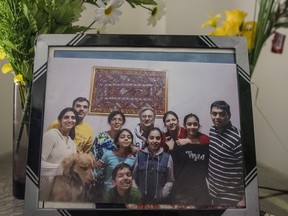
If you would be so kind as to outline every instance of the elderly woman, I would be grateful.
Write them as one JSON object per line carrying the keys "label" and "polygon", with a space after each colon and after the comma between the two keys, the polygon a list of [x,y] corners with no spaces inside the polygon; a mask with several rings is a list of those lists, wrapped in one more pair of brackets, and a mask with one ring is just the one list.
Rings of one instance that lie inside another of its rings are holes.
{"label": "elderly woman", "polygon": [[70,107],[67,107],[61,111],[58,117],[59,124],[58,128],[50,129],[44,133],[43,138],[42,144],[41,165],[40,190],[40,200],[44,201],[49,199],[50,194],[52,190],[54,181],[56,177],[63,174],[63,168],[61,167],[61,163],[64,158],[77,152],[75,142],[74,144],[75,132],[75,126],[77,122],[78,115],[75,109]]}

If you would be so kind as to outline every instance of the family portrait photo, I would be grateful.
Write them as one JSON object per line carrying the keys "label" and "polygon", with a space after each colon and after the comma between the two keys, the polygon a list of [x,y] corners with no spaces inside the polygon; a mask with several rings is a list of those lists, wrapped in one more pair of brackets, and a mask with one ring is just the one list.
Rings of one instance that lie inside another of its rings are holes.
{"label": "family portrait photo", "polygon": [[41,162],[40,169],[39,208],[57,208],[62,207],[107,209],[111,208],[140,209],[190,209],[245,208],[244,164],[241,134],[238,74],[235,61],[228,56],[234,53],[227,50],[220,64],[210,61],[211,57],[219,58],[219,53],[192,50],[154,49],[98,48],[87,51],[74,52],[72,48],[59,52],[56,47],[53,55],[49,58],[46,85],[42,143],[40,148]]}

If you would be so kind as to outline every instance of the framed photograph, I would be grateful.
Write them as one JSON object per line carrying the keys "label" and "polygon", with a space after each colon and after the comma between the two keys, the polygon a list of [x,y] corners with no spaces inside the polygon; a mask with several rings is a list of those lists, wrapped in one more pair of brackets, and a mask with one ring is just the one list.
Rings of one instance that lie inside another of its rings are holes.
{"label": "framed photograph", "polygon": [[[34,66],[28,160],[26,172],[26,182],[24,215],[112,215],[127,214],[144,215],[148,214],[159,215],[259,215],[257,175],[247,45],[243,37],[184,36],[168,35],[59,35],[52,35],[40,35],[37,40]],[[151,128],[146,131],[143,148],[136,145],[134,141],[140,137],[136,129],[143,124],[145,118],[154,120]],[[98,151],[97,142],[109,138],[116,147],[112,149]],[[124,157],[121,150],[129,147],[129,151]],[[113,121],[121,123],[117,130],[115,129]],[[148,109],[153,114],[141,114]],[[178,130],[174,137],[172,126]]]}

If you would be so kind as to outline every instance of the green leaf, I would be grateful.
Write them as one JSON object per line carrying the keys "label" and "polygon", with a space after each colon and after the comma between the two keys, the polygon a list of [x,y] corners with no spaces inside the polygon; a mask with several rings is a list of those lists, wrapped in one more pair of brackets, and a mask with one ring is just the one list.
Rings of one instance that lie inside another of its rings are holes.
{"label": "green leaf", "polygon": [[49,12],[52,17],[53,20],[54,18],[56,23],[65,24],[71,24],[74,22],[78,21],[84,8],[83,8],[82,4],[82,0],[59,0],[55,2],[55,7],[52,8],[51,7]]}
{"label": "green leaf", "polygon": [[7,40],[3,40],[2,43],[6,46],[10,48],[20,54],[26,55],[26,53],[22,52],[18,49],[17,48],[12,42]]}
{"label": "green leaf", "polygon": [[71,27],[66,29],[65,33],[67,34],[78,33],[82,33],[86,31],[87,31],[87,27],[83,26],[74,25],[76,26],[71,26]]}
{"label": "green leaf", "polygon": [[20,69],[21,72],[25,79],[26,80],[30,80],[28,81],[32,80],[33,72],[33,67],[30,66],[33,65],[33,61],[31,60],[27,60],[29,61],[22,61],[22,63]]}
{"label": "green leaf", "polygon": [[41,26],[43,27],[39,30],[38,34],[40,35],[41,34],[47,34],[52,32],[49,32],[49,28],[47,24],[45,26]]}
{"label": "green leaf", "polygon": [[57,25],[54,32],[56,34],[61,34],[65,33],[65,32],[67,29],[68,28],[67,25]]}
{"label": "green leaf", "polygon": [[126,3],[130,3],[129,4],[132,8],[136,8],[136,6],[137,5],[133,4],[133,0],[125,0],[128,2]]}
{"label": "green leaf", "polygon": [[[23,10],[24,14],[26,17],[29,23],[29,26],[32,32],[35,33],[38,31],[37,22],[34,17],[32,12],[32,10],[30,10],[26,4],[23,4]],[[35,11],[37,11],[37,7],[35,4],[32,9]]]}
{"label": "green leaf", "polygon": [[85,3],[88,3],[93,5],[97,5],[96,2],[98,0],[84,0]]}
{"label": "green leaf", "polygon": [[282,23],[277,23],[275,24],[275,28],[282,28],[280,27],[284,28],[288,28],[288,22],[284,22]]}
{"label": "green leaf", "polygon": [[157,2],[153,0],[126,0],[127,4],[128,2],[132,8],[135,8],[136,6],[145,5],[157,5]]}
{"label": "green leaf", "polygon": [[132,3],[136,5],[142,5],[140,4],[147,5],[157,5],[157,2],[153,0],[125,0],[129,3]]}

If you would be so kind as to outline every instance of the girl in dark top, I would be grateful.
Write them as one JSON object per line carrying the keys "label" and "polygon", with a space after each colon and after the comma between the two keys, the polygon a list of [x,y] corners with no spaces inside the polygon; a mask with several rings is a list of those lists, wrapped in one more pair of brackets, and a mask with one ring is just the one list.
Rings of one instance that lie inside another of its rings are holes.
{"label": "girl in dark top", "polygon": [[198,207],[205,205],[209,205],[210,201],[206,179],[208,170],[209,142],[209,137],[203,133],[199,132],[200,126],[199,118],[194,114],[190,113],[184,117],[184,126],[187,131],[187,137],[184,139],[178,139],[175,146],[169,152],[172,157],[174,165],[174,173],[175,181],[172,192],[171,201],[172,203],[184,205],[191,207],[191,206]]}

